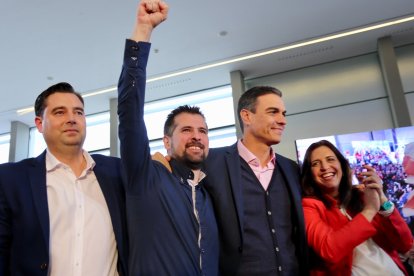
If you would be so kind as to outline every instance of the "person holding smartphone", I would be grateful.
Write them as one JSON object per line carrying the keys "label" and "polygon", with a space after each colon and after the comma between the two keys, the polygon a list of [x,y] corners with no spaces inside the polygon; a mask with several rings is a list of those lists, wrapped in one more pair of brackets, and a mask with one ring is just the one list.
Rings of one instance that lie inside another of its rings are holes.
{"label": "person holding smartphone", "polygon": [[348,162],[333,144],[325,140],[311,144],[306,153],[302,167],[301,180],[304,196],[302,201],[305,219],[307,241],[312,250],[313,266],[310,271],[310,275],[407,275],[407,271],[399,258],[398,253],[404,254],[409,251],[413,243],[413,238],[407,225],[395,207],[387,198],[383,192],[381,180],[375,170],[369,166],[363,166],[367,170],[357,175],[361,182],[358,189],[354,188],[352,184],[352,173]]}

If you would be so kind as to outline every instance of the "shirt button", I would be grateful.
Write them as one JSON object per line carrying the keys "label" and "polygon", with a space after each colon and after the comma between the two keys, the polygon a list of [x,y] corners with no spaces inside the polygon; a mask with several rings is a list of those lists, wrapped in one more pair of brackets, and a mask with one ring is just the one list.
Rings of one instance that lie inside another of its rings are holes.
{"label": "shirt button", "polygon": [[48,266],[48,264],[46,263],[44,263],[40,265],[40,269],[42,270],[46,270]]}
{"label": "shirt button", "polygon": [[135,51],[139,49],[138,48],[137,46],[132,46],[131,49]]}
{"label": "shirt button", "polygon": [[279,248],[277,247],[275,248],[276,252],[279,252]]}
{"label": "shirt button", "polygon": [[274,235],[275,231],[276,233],[275,229],[271,229],[271,231]]}
{"label": "shirt button", "polygon": [[271,211],[267,211],[267,213],[270,217],[271,213],[272,215]]}
{"label": "shirt button", "polygon": [[278,268],[279,271],[282,271],[282,267],[280,265]]}
{"label": "shirt button", "polygon": [[266,196],[269,196],[269,192],[267,190],[266,192]]}

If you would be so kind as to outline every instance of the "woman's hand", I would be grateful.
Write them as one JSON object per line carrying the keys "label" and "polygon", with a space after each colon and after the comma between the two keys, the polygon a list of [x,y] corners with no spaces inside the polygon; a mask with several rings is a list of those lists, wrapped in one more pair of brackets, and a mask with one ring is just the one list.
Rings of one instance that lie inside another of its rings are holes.
{"label": "woman's hand", "polygon": [[363,191],[364,197],[364,207],[362,211],[361,212],[367,219],[367,220],[371,222],[375,215],[376,215],[380,208],[380,198],[378,192],[379,185],[375,183],[370,183],[372,184],[365,184],[365,187]]}
{"label": "woman's hand", "polygon": [[388,200],[383,191],[383,182],[376,172],[375,169],[368,165],[364,165],[365,171],[359,173],[358,178],[364,187],[362,191],[364,194],[364,207],[361,213],[367,218],[367,220],[371,221],[380,209],[381,205]]}
{"label": "woman's hand", "polygon": [[[388,200],[383,191],[383,182],[379,176],[374,168],[368,165],[363,165],[366,170],[358,174],[358,178],[360,182],[360,183],[364,184],[365,188],[370,187],[371,189],[375,189],[378,193],[380,200],[380,205],[381,205]],[[377,184],[375,185],[370,185],[372,184]]]}

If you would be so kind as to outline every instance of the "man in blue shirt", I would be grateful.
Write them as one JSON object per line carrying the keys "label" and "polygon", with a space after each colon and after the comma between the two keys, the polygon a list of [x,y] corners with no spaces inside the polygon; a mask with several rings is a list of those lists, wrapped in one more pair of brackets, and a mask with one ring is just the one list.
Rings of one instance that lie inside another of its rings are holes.
{"label": "man in blue shirt", "polygon": [[168,5],[158,0],[140,2],[138,9],[136,24],[131,38],[126,41],[123,67],[118,86],[119,137],[121,144],[121,157],[126,173],[126,197],[130,255],[129,262],[131,275],[218,275],[218,233],[211,200],[203,185],[205,174],[202,169],[202,165],[208,154],[208,129],[203,115],[197,107],[181,106],[172,111],[168,116],[164,126],[164,145],[172,159],[170,163],[172,170],[172,174],[160,163],[151,159],[149,143],[144,120],[144,108],[146,68],[150,47],[149,41],[152,30],[167,17]]}

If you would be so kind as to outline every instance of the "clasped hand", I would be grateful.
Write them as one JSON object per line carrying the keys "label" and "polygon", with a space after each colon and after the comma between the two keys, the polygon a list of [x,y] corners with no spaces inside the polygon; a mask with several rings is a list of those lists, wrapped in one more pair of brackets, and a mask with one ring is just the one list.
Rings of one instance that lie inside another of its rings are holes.
{"label": "clasped hand", "polygon": [[368,208],[377,212],[380,208],[381,204],[388,200],[383,191],[383,182],[376,172],[374,168],[368,165],[363,165],[366,171],[359,173],[358,178],[363,186],[364,188],[361,190],[364,194],[364,209]]}

